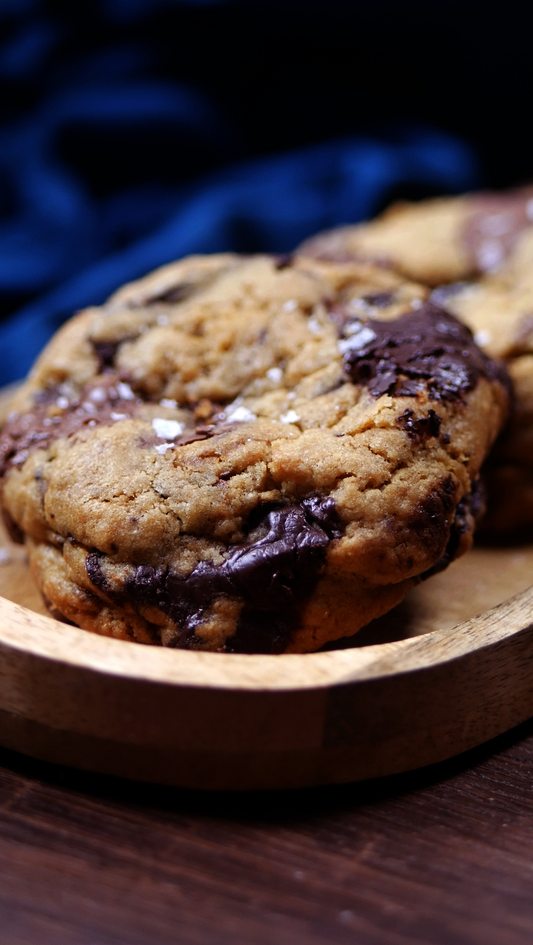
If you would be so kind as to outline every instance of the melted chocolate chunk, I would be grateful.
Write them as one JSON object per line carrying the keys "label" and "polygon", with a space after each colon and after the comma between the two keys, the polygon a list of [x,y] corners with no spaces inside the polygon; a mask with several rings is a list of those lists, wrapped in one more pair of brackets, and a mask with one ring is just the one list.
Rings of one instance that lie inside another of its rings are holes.
{"label": "melted chocolate chunk", "polygon": [[85,426],[108,425],[121,418],[135,416],[141,403],[133,395],[125,399],[119,395],[120,381],[116,387],[117,379],[108,374],[87,385],[80,396],[67,397],[58,389],[39,392],[33,411],[13,417],[7,422],[0,435],[0,478],[13,466],[22,465],[31,451],[42,447],[46,448],[54,439],[69,437]]}
{"label": "melted chocolate chunk", "polygon": [[179,437],[175,440],[175,444],[180,446],[189,444],[190,443],[207,439],[215,435],[215,427],[213,426],[206,427],[205,425],[201,427],[197,427],[195,431],[189,434],[187,433]]}
{"label": "melted chocolate chunk", "polygon": [[115,356],[120,344],[119,342],[107,342],[91,341],[93,348],[99,360],[101,369],[106,368],[112,368],[114,363]]}
{"label": "melted chocolate chunk", "polygon": [[397,419],[397,423],[407,434],[412,439],[420,442],[433,437],[438,437],[442,420],[440,416],[430,407],[426,416],[415,417],[413,409],[408,408]]}
{"label": "melted chocolate chunk", "polygon": [[93,585],[97,587],[105,593],[110,595],[113,593],[112,589],[101,568],[101,561],[102,555],[99,553],[91,553],[87,555],[85,565],[87,574]]}
{"label": "melted chocolate chunk", "polygon": [[343,325],[341,347],[344,357],[344,369],[354,384],[364,384],[376,399],[384,394],[399,396],[414,396],[426,390],[432,399],[442,401],[459,399],[465,392],[474,388],[480,376],[497,377],[508,386],[503,369],[487,358],[475,345],[470,330],[450,314],[428,301],[418,309],[409,311],[393,321],[369,320],[363,323],[355,319]]}
{"label": "melted chocolate chunk", "polygon": [[206,618],[208,610],[215,599],[224,596],[241,599],[244,604],[235,635],[226,642],[226,652],[252,652],[277,653],[284,649],[292,631],[297,626],[299,610],[315,585],[329,542],[342,534],[333,499],[309,498],[296,505],[258,510],[251,522],[252,532],[245,543],[230,547],[224,564],[216,567],[207,562],[200,562],[187,578],[162,568],[140,565],[120,593],[112,592],[102,567],[102,556],[98,553],[88,554],[86,561],[87,573],[93,584],[114,599],[127,600],[134,606],[150,605],[159,607],[180,629],[174,646],[188,648],[201,643],[195,632]]}
{"label": "melted chocolate chunk", "polygon": [[394,293],[390,292],[379,292],[377,293],[368,294],[362,297],[363,301],[369,305],[378,308],[385,308],[394,302]]}
{"label": "melted chocolate chunk", "polygon": [[448,475],[440,482],[438,487],[428,494],[413,511],[411,522],[412,528],[417,534],[421,545],[430,557],[434,558],[442,552],[444,536],[448,533],[448,527],[449,515],[454,506],[457,487],[452,476]]}
{"label": "melted chocolate chunk", "polygon": [[470,545],[469,535],[472,529],[472,523],[476,526],[485,511],[486,503],[485,491],[481,480],[477,479],[472,484],[471,491],[461,499],[457,506],[445,552],[433,567],[424,572],[421,576],[422,581],[446,569],[460,553],[467,550]]}
{"label": "melted chocolate chunk", "polygon": [[489,272],[497,270],[513,250],[519,236],[533,221],[532,205],[533,197],[533,187],[526,187],[521,189],[504,193],[490,193],[475,195],[470,198],[471,211],[462,234],[463,242],[472,259],[473,268],[479,272]]}

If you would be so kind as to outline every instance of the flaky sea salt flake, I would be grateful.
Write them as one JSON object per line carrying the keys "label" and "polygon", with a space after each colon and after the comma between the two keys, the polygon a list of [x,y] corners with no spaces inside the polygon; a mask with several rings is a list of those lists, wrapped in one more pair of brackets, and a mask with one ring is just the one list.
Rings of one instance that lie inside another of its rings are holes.
{"label": "flaky sea salt flake", "polygon": [[243,422],[250,421],[256,419],[256,415],[249,410],[243,406],[239,406],[230,412],[227,412],[226,415],[227,422]]}
{"label": "flaky sea salt flake", "polygon": [[130,401],[135,399],[135,396],[130,386],[123,382],[119,381],[116,384],[117,393],[122,400]]}
{"label": "flaky sea salt flake", "polygon": [[277,367],[273,367],[267,371],[266,376],[274,383],[279,383],[282,378],[282,370]]}
{"label": "flaky sea salt flake", "polygon": [[170,420],[162,418],[154,418],[152,421],[152,427],[159,438],[172,440],[181,435],[184,429],[184,424],[174,420]]}
{"label": "flaky sea salt flake", "polygon": [[280,416],[280,421],[283,423],[295,423],[300,420],[300,416],[293,410],[289,410],[288,412]]}

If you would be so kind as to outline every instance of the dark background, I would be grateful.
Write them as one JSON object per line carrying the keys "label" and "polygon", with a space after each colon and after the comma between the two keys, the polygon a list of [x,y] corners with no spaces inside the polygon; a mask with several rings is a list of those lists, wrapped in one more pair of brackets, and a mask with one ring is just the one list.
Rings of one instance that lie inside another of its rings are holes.
{"label": "dark background", "polygon": [[420,197],[478,187],[504,187],[533,179],[531,119],[531,14],[525,2],[490,3],[473,0],[181,0],[102,0],[86,3],[0,0],[0,382],[22,376],[53,329],[79,306],[101,302],[119,284],[186,252],[288,250],[317,229],[371,216],[396,197]]}

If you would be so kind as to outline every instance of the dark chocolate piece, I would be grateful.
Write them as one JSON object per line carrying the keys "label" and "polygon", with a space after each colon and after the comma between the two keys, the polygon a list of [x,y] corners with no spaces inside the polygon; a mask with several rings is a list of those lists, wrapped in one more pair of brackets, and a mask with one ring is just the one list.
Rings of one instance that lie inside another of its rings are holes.
{"label": "dark chocolate piece", "polygon": [[86,572],[93,585],[109,596],[113,595],[113,591],[101,567],[101,562],[102,554],[97,552],[87,555],[85,563]]}
{"label": "dark chocolate piece", "polygon": [[215,430],[214,426],[208,428],[204,426],[201,427],[197,427],[195,431],[190,433],[191,434],[186,433],[176,439],[174,444],[181,446],[186,445],[190,443],[207,439],[215,435]]}
{"label": "dark chocolate piece", "polygon": [[408,408],[397,419],[397,423],[407,434],[412,439],[420,442],[433,437],[438,437],[442,420],[440,416],[430,407],[426,416],[415,417],[413,409]]}
{"label": "dark chocolate piece", "polygon": [[[79,396],[66,397],[59,388],[38,392],[34,409],[27,413],[15,416],[8,420],[0,435],[0,478],[13,466],[21,465],[33,450],[46,446],[55,439],[71,436],[85,426],[109,425],[119,418],[135,416],[141,403],[134,395],[125,399],[119,395],[120,381],[111,375],[102,375],[87,385]],[[57,416],[51,409],[55,403],[58,409]]]}
{"label": "dark chocolate piece", "polygon": [[209,607],[217,597],[224,596],[241,599],[244,604],[236,632],[226,643],[226,652],[282,652],[298,619],[298,612],[315,585],[329,542],[342,534],[332,498],[309,498],[294,506],[258,509],[250,524],[252,528],[248,540],[242,544],[229,547],[226,559],[219,567],[201,561],[186,579],[173,572],[140,565],[120,593],[113,592],[105,576],[100,553],[88,554],[85,568],[92,583],[113,599],[129,601],[134,606],[150,605],[159,607],[180,628],[175,647],[186,648],[202,643],[195,632],[205,619]]}
{"label": "dark chocolate piece", "polygon": [[479,272],[489,272],[497,270],[513,250],[519,236],[533,221],[533,187],[527,187],[501,193],[488,193],[475,195],[470,198],[471,211],[464,228],[462,236],[463,242],[472,258],[473,268]]}
{"label": "dark chocolate piece", "polygon": [[368,320],[363,323],[354,318],[341,328],[344,368],[353,383],[365,385],[372,395],[377,398],[384,394],[399,396],[414,396],[426,390],[432,399],[442,401],[460,399],[463,394],[475,387],[480,376],[496,377],[506,383],[504,370],[486,357],[475,345],[470,330],[449,313],[430,302],[426,302],[417,309],[409,311],[393,321]]}
{"label": "dark chocolate piece", "polygon": [[394,293],[390,292],[380,292],[368,294],[362,297],[362,300],[369,305],[378,308],[385,308],[391,304],[394,300]]}
{"label": "dark chocolate piece", "polygon": [[[458,554],[469,547],[468,537],[472,526],[472,521],[476,526],[485,511],[486,501],[485,491],[481,479],[475,479],[472,484],[470,492],[460,500],[457,506],[448,541],[444,553],[434,566],[423,573],[420,578],[424,580],[444,570],[454,561]],[[461,547],[466,540],[468,543],[464,549]]]}
{"label": "dark chocolate piece", "polygon": [[101,369],[113,367],[115,356],[120,344],[118,341],[93,341],[91,343],[94,350],[99,360]]}
{"label": "dark chocolate piece", "polygon": [[449,527],[449,515],[454,506],[457,488],[456,483],[452,476],[448,475],[439,483],[438,487],[431,491],[416,507],[413,511],[411,519],[411,527],[417,533],[421,546],[425,549],[428,556],[434,559],[443,549]]}

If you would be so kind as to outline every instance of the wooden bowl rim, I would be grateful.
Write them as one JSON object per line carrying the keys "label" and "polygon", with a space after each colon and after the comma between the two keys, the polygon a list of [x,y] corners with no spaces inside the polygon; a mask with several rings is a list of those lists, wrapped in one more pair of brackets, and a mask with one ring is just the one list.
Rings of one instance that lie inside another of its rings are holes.
{"label": "wooden bowl rim", "polygon": [[289,691],[328,688],[332,686],[408,673],[463,657],[509,639],[530,627],[533,619],[533,586],[497,606],[458,625],[398,641],[361,647],[306,654],[261,655],[231,654],[178,650],[135,644],[97,635],[63,623],[0,597],[0,651],[17,651],[45,660],[77,667],[100,674],[190,688],[272,691]]}

